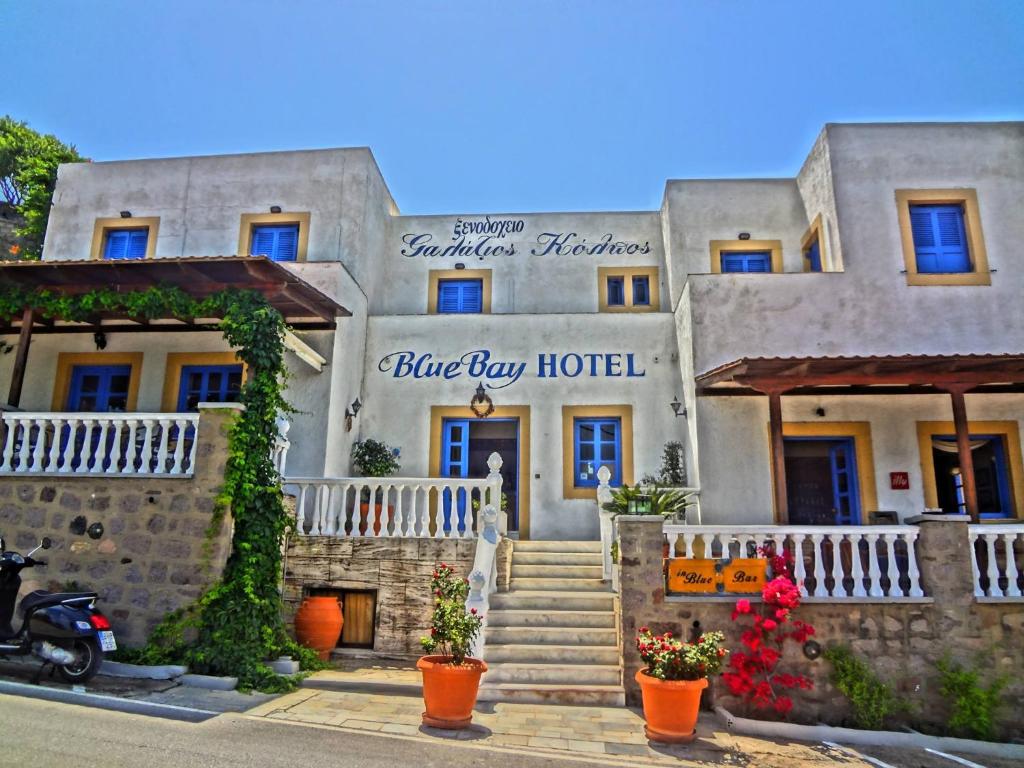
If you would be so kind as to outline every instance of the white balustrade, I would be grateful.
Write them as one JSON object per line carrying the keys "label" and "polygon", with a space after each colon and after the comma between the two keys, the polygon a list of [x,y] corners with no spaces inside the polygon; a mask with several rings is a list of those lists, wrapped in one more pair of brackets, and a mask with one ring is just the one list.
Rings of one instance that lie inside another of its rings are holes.
{"label": "white balustrade", "polygon": [[149,475],[190,476],[193,471],[196,446],[195,438],[199,415],[187,413],[51,413],[5,412],[0,415],[0,475],[92,475],[127,476]]}
{"label": "white balustrade", "polygon": [[485,659],[485,632],[489,611],[489,596],[497,590],[497,572],[496,551],[501,538],[499,530],[499,513],[493,504],[487,504],[482,508],[481,521],[481,529],[476,545],[473,565],[469,577],[470,589],[466,602],[466,610],[474,611],[482,620],[480,631],[474,639],[471,654],[477,658]]}
{"label": "white balustrade", "polygon": [[969,526],[969,538],[973,554],[972,559],[975,597],[1006,599],[1022,597],[1022,578],[1024,574],[1024,525],[1002,524],[977,524]]}
{"label": "white balustrade", "polygon": [[[486,478],[407,478],[385,477],[334,478],[283,478],[282,483],[286,493],[295,497],[296,532],[303,536],[473,538],[480,534],[482,518],[478,512],[489,504],[501,507],[501,457],[495,452],[488,460],[490,472]],[[506,522],[505,513],[498,513],[497,526],[499,533],[504,533]]]}
{"label": "white balustrade", "polygon": [[285,472],[287,457],[288,452],[290,448],[290,441],[287,436],[291,426],[289,421],[282,417],[278,417],[277,422],[278,434],[272,452],[272,460],[275,468],[279,475],[283,476]]}
{"label": "white balustrade", "polygon": [[664,528],[672,553],[679,557],[728,558],[759,557],[758,550],[771,541],[779,552],[784,547],[794,557],[794,575],[804,596],[813,598],[859,600],[870,598],[892,600],[923,597],[915,549],[919,531],[915,526],[715,526],[665,524]]}

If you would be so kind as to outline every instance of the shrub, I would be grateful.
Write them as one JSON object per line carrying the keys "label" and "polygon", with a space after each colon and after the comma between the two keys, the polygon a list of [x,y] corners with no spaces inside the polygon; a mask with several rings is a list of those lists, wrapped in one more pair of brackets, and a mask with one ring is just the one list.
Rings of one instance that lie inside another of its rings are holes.
{"label": "shrub", "polygon": [[[677,489],[663,488],[656,485],[649,488],[638,486],[631,487],[625,484],[621,487],[612,489],[612,500],[603,505],[603,509],[617,515],[640,514],[661,515],[665,517],[685,517],[685,509],[694,503],[691,499],[692,493],[685,493]],[[630,512],[630,502],[636,502],[642,500],[644,503],[644,509]]]}
{"label": "shrub", "polygon": [[482,618],[474,607],[467,612],[465,606],[469,588],[468,580],[457,577],[452,567],[442,563],[432,573],[431,587],[434,597],[434,606],[429,637],[421,637],[421,643],[426,653],[451,657],[450,663],[455,666],[461,665],[470,654],[474,639],[481,630]]}
{"label": "shrub", "polygon": [[355,442],[352,451],[352,459],[355,470],[361,475],[367,477],[387,477],[401,469],[397,459],[396,451],[382,442],[371,439]]}
{"label": "shrub", "polygon": [[947,725],[953,734],[988,740],[994,740],[996,733],[995,719],[998,709],[1002,706],[1001,693],[1010,680],[1002,674],[986,686],[982,686],[980,669],[976,668],[967,669],[947,656],[937,663],[940,674],[940,692],[950,698],[951,712]]}
{"label": "shrub", "polygon": [[646,668],[645,672],[650,676],[663,680],[697,680],[717,674],[721,669],[727,650],[721,647],[724,637],[722,632],[711,632],[700,635],[694,643],[686,643],[674,638],[670,631],[658,636],[653,635],[647,627],[641,627],[635,643]]}
{"label": "shrub", "polygon": [[831,681],[849,700],[853,709],[855,725],[863,729],[878,730],[882,728],[887,718],[895,713],[906,709],[906,705],[897,697],[891,688],[880,680],[872,671],[865,662],[854,656],[850,649],[843,645],[825,649],[824,656],[832,665]]}

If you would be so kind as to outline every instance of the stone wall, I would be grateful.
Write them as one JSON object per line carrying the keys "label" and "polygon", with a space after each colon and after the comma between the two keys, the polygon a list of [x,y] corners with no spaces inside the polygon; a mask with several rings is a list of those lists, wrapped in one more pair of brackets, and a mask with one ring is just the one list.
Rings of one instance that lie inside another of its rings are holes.
{"label": "stone wall", "polygon": [[434,567],[441,562],[454,566],[460,574],[468,577],[475,553],[476,541],[471,539],[301,537],[293,535],[286,545],[284,591],[286,618],[290,625],[304,595],[312,589],[377,590],[374,648],[376,652],[402,656],[421,655],[420,639],[429,627],[432,599],[429,585]]}
{"label": "stone wall", "polygon": [[[803,603],[796,615],[816,628],[815,640],[823,647],[846,644],[911,705],[908,721],[938,730],[946,721],[948,706],[940,692],[936,662],[947,653],[962,664],[979,666],[993,674],[1008,673],[1012,682],[1004,692],[1003,735],[1008,737],[1024,735],[1024,725],[1014,705],[1024,697],[1024,684],[1018,672],[1024,665],[1024,602],[979,603],[974,600],[968,534],[965,522],[922,522],[917,548],[922,585],[928,598],[902,602],[855,601]],[[624,517],[619,518],[623,651],[628,702],[638,704],[641,694],[633,676],[643,666],[633,640],[639,627],[647,624],[656,633],[670,631],[687,640],[698,625],[701,631],[722,630],[729,649],[741,649],[739,626],[730,620],[736,598],[666,596],[662,572],[662,521]],[[814,690],[795,693],[792,721],[844,724],[851,712],[844,696],[829,683],[831,665],[823,658],[811,661],[791,642],[783,658],[784,671],[805,674],[814,681]],[[744,709],[720,681],[712,681],[712,700],[739,715]]]}
{"label": "stone wall", "polygon": [[[204,409],[199,420],[195,475],[191,478],[73,477],[0,477],[0,529],[8,548],[24,553],[34,548],[45,535],[54,541],[50,551],[37,553],[49,565],[24,571],[21,595],[38,588],[54,590],[85,589],[99,592],[98,606],[111,621],[121,646],[141,646],[151,630],[167,613],[191,603],[221,571],[230,547],[230,523],[226,520],[207,545],[207,530],[222,481],[227,450],[227,431],[235,411],[227,408]],[[95,540],[84,531],[95,523],[102,523],[104,533]]]}

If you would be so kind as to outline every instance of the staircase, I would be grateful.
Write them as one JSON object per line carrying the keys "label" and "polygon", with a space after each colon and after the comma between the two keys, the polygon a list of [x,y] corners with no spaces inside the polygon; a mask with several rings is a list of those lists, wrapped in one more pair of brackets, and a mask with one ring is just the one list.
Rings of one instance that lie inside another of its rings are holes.
{"label": "staircase", "polygon": [[479,700],[618,706],[625,705],[617,627],[618,600],[608,582],[602,580],[601,542],[579,541],[516,541],[512,557],[510,591],[492,594],[485,632],[485,659],[489,667],[480,689]]}

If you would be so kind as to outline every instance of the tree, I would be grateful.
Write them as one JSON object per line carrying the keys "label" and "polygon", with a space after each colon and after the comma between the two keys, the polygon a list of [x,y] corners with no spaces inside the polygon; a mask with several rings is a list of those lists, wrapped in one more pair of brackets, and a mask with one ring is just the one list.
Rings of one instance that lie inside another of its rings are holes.
{"label": "tree", "polygon": [[23,239],[18,253],[0,254],[0,258],[18,257],[23,258],[40,258],[59,164],[70,162],[81,162],[85,160],[72,145],[65,144],[52,135],[37,133],[25,123],[4,115],[0,120],[0,196],[20,213],[25,223],[16,232]]}

